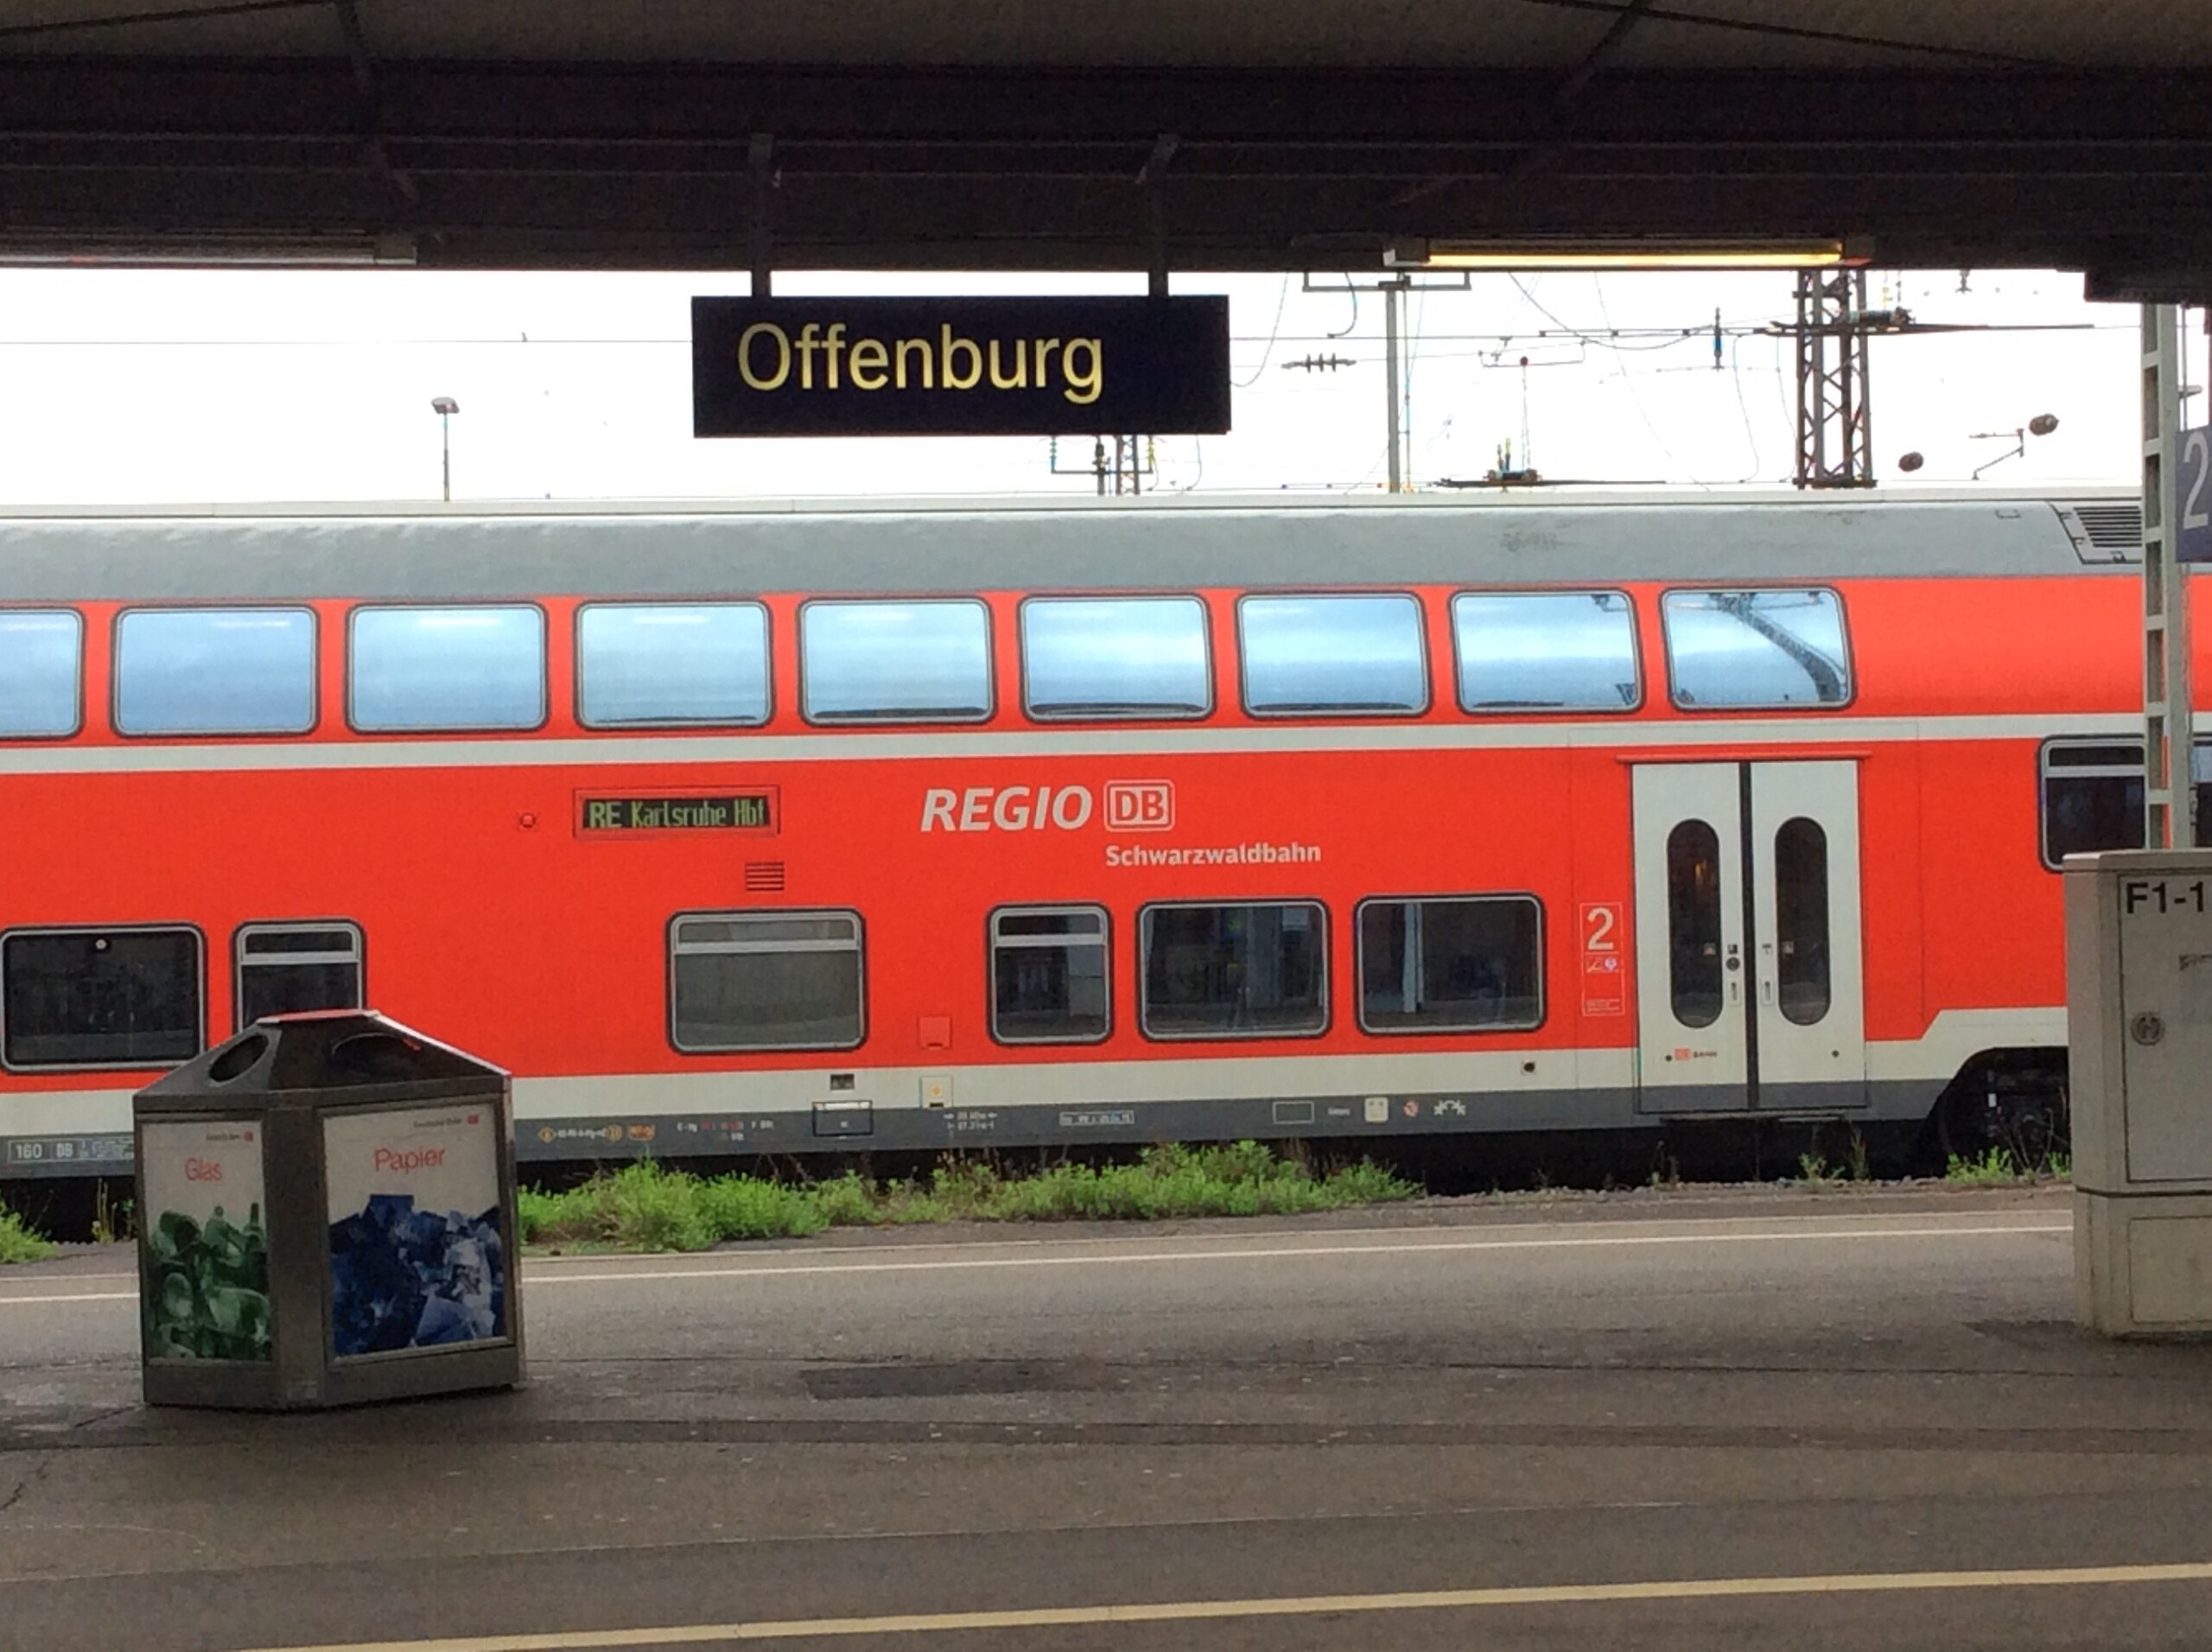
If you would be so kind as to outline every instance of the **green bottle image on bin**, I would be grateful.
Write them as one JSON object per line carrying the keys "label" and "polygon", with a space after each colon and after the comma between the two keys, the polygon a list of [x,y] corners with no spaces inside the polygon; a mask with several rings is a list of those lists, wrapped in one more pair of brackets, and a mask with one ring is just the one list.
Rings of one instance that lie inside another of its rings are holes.
{"label": "green bottle image on bin", "polygon": [[266,1237],[260,1205],[256,1203],[243,1226],[230,1222],[221,1206],[215,1207],[204,1227],[188,1215],[173,1210],[162,1212],[147,1234],[150,1284],[145,1304],[148,1350],[151,1357],[265,1361],[272,1357]]}

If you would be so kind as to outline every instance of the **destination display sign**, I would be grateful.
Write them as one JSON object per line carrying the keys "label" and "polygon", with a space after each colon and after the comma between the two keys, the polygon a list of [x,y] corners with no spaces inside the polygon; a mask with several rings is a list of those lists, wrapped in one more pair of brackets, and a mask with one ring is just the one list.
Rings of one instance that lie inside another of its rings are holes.
{"label": "destination display sign", "polygon": [[951,435],[1225,434],[1230,428],[1228,299],[1221,295],[1173,297],[766,299],[695,296],[692,319],[695,436]]}
{"label": "destination display sign", "polygon": [[577,799],[576,830],[582,836],[628,835],[648,833],[731,831],[764,834],[775,830],[775,796],[772,788],[680,796],[580,795]]}

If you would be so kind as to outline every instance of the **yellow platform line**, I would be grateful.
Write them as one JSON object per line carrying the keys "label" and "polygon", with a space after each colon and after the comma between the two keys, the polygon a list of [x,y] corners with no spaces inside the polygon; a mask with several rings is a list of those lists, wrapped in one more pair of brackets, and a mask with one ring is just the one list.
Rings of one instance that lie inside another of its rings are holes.
{"label": "yellow platform line", "polygon": [[1714,1579],[1153,1603],[732,1623],[258,1649],[252,1652],[600,1652],[614,1649],[937,1633],[1399,1612],[1773,1597],[1821,1596],[2212,1582],[2212,1562],[2110,1566]]}

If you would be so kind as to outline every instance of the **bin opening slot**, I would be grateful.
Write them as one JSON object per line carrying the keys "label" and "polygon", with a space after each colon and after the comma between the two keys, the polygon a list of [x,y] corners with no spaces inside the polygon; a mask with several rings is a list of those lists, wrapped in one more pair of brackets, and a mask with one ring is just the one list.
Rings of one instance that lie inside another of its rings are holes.
{"label": "bin opening slot", "polygon": [[270,1041],[265,1034],[251,1032],[236,1040],[230,1047],[219,1052],[210,1064],[207,1075],[213,1083],[222,1083],[232,1082],[253,1069],[267,1053]]}
{"label": "bin opening slot", "polygon": [[378,1031],[359,1033],[336,1040],[329,1048],[327,1058],[331,1069],[359,1082],[372,1083],[405,1081],[423,1076],[423,1045],[392,1032]]}

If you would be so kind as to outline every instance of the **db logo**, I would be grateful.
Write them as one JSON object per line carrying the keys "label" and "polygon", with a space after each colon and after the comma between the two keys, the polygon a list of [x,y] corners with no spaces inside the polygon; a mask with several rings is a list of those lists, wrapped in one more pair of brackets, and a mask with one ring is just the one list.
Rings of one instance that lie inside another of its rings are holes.
{"label": "db logo", "polygon": [[1163,781],[1123,782],[1109,782],[1104,790],[1104,823],[1108,830],[1132,832],[1170,830],[1174,826],[1174,797],[1173,783]]}

